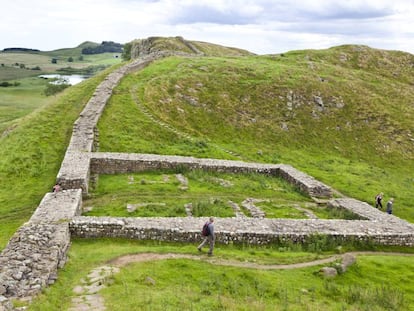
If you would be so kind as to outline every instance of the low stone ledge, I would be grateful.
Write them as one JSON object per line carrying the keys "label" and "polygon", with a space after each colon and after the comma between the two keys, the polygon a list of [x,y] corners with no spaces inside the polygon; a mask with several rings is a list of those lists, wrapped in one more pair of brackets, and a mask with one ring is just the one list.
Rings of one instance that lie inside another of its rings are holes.
{"label": "low stone ledge", "polygon": [[266,164],[237,161],[179,156],[170,156],[150,154],[103,153],[93,153],[91,156],[91,170],[93,173],[106,174],[140,172],[145,170],[168,169],[175,169],[181,167],[192,169],[214,170],[220,172],[243,173],[254,172],[271,175],[278,175],[297,187],[302,191],[313,197],[328,198],[332,197],[332,189],[308,175],[296,169],[289,165],[279,164]]}
{"label": "low stone ledge", "polygon": [[110,174],[121,173],[138,172],[155,169],[175,169],[181,167],[185,167],[191,169],[197,169],[212,170],[222,172],[231,172],[235,173],[252,172],[264,173],[276,175],[279,165],[274,165],[237,161],[179,156],[170,156],[151,154],[117,153],[104,153],[96,152],[91,155],[91,172],[101,174]]}
{"label": "low stone ledge", "polygon": [[356,214],[365,219],[381,223],[385,230],[389,227],[400,227],[400,229],[409,232],[411,231],[414,232],[414,225],[398,217],[386,213],[373,207],[367,203],[351,198],[339,198],[328,201],[328,207],[339,208],[345,209],[350,211],[355,214]]}
{"label": "low stone ledge", "polygon": [[279,172],[280,176],[291,183],[296,186],[302,191],[308,194],[312,197],[321,198],[332,198],[332,189],[328,186],[319,181],[312,177],[300,171],[289,165],[282,164],[279,168]]}
{"label": "low stone ledge", "polygon": [[90,172],[89,174],[90,162],[90,154],[88,153],[67,151],[57,176],[57,182],[60,183],[63,189],[82,189],[86,194],[88,191],[89,180]]}
{"label": "low stone ledge", "polygon": [[65,190],[55,193],[47,193],[42,200],[32,216],[28,222],[35,223],[45,222],[50,223],[61,223],[65,221],[69,222],[72,218],[81,214],[82,194],[81,189],[75,189],[71,190]]}

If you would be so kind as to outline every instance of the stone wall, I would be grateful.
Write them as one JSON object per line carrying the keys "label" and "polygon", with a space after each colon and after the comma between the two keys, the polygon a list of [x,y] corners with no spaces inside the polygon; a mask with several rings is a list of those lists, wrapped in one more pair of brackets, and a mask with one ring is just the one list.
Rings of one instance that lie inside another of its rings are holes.
{"label": "stone wall", "polygon": [[[384,245],[393,245],[414,246],[414,227],[407,223],[403,226],[394,226],[384,223],[361,220],[357,221],[349,220],[321,220],[317,219],[307,220],[281,219],[261,219],[247,218],[215,218],[215,231],[217,235],[217,243],[230,244],[248,244],[263,245],[281,242],[292,243],[305,243],[315,235],[325,235],[335,240],[339,243],[356,241],[377,243]],[[70,224],[70,229],[73,236],[84,238],[97,238],[102,237],[179,242],[194,243],[201,241],[201,228],[206,219],[189,217],[181,218],[165,218],[161,217],[139,218],[93,217],[81,217],[74,218]]]}
{"label": "stone wall", "polygon": [[89,172],[89,157],[88,153],[94,151],[96,142],[95,138],[97,124],[108,101],[112,95],[113,88],[118,85],[124,75],[133,71],[141,69],[147,66],[153,61],[164,56],[163,54],[157,54],[144,57],[128,64],[116,70],[108,75],[103,82],[99,85],[74,124],[73,129],[72,136],[59,172],[57,178],[57,182],[59,182],[64,189],[72,189],[81,188],[86,194],[88,190]]}
{"label": "stone wall", "polygon": [[197,169],[214,171],[232,173],[247,173],[252,172],[282,177],[305,193],[312,197],[325,198],[330,198],[332,195],[332,189],[328,186],[289,165],[279,164],[265,164],[236,161],[176,156],[155,155],[147,154],[104,153],[93,153],[91,156],[91,172],[98,174],[109,174],[139,172],[147,170],[187,168],[188,169]]}
{"label": "stone wall", "polygon": [[279,175],[286,180],[297,187],[303,192],[306,193],[312,197],[321,198],[330,198],[332,195],[332,189],[329,187],[318,181],[314,178],[296,169],[289,165],[281,165],[279,169]]}
{"label": "stone wall", "polygon": [[67,253],[70,243],[69,223],[73,217],[80,215],[82,198],[82,194],[80,189],[59,192],[55,194],[47,193],[42,200],[35,212],[27,223],[20,227],[10,240],[5,248],[0,255],[0,296],[11,297],[22,297],[33,296],[40,292],[44,287],[53,283],[57,278],[57,270],[65,264]]}

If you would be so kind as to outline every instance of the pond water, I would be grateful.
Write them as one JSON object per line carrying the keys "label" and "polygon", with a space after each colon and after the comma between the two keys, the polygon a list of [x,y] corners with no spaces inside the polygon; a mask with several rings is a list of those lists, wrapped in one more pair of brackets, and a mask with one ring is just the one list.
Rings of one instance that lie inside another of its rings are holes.
{"label": "pond water", "polygon": [[[67,84],[74,85],[79,83],[88,78],[89,78],[89,76],[83,75],[74,74],[70,75],[50,74],[44,74],[46,75],[42,75],[38,76],[41,78],[48,79],[54,79],[49,83],[56,84]],[[57,80],[53,80],[55,79],[57,79]]]}

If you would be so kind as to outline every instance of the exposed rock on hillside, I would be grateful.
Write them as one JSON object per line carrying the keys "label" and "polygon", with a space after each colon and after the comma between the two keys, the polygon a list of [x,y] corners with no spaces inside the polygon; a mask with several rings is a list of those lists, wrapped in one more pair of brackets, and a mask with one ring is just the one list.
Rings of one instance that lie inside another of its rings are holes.
{"label": "exposed rock on hillside", "polygon": [[153,53],[166,52],[171,52],[175,54],[181,54],[207,56],[234,56],[251,55],[253,54],[245,50],[230,47],[226,47],[210,43],[195,41],[190,41],[183,38],[183,37],[178,36],[176,37],[151,37],[144,39],[133,40],[131,48],[131,58],[133,59]]}

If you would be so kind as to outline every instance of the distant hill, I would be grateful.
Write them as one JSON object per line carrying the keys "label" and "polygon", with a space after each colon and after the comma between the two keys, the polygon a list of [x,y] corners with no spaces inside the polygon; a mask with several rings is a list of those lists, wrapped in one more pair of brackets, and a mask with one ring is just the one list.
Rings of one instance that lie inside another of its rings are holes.
{"label": "distant hill", "polygon": [[40,50],[34,49],[25,48],[15,47],[10,47],[12,48],[7,48],[3,49],[3,52],[24,52],[35,53],[40,52]]}
{"label": "distant hill", "polygon": [[187,40],[182,37],[178,36],[176,37],[150,37],[146,39],[141,39],[135,40],[125,45],[124,54],[124,59],[133,59],[141,56],[163,51],[167,51],[179,53],[208,56],[240,56],[255,55],[248,51],[236,48],[223,46],[205,42]]}

